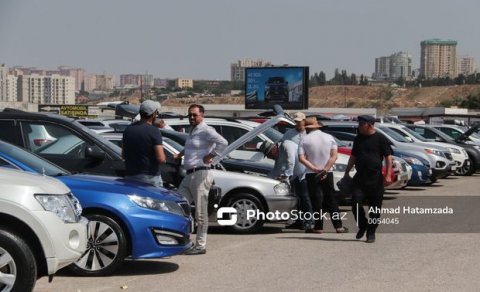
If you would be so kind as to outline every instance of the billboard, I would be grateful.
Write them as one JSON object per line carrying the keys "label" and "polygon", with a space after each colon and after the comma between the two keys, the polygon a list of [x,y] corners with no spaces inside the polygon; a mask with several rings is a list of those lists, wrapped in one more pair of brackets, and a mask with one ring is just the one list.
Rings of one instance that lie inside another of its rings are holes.
{"label": "billboard", "polygon": [[308,67],[250,67],[245,69],[245,109],[268,109],[272,108],[274,104],[279,104],[285,109],[308,109],[308,86],[309,72]]}

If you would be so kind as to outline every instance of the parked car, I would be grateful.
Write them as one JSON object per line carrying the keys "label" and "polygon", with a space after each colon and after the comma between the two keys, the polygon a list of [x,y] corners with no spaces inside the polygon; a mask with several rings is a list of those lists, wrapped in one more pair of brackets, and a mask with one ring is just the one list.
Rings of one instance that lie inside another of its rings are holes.
{"label": "parked car", "polygon": [[463,147],[466,151],[469,157],[469,163],[465,164],[462,171],[464,171],[466,175],[470,175],[474,173],[480,169],[480,145],[474,145],[467,143],[466,138],[476,130],[476,128],[472,128],[461,136],[454,139],[450,137],[438,129],[432,126],[424,125],[408,125],[406,126],[419,134],[423,137],[427,139],[434,139],[435,141],[448,143]]}
{"label": "parked car", "polygon": [[456,145],[442,142],[438,142],[434,140],[428,140],[424,138],[420,135],[415,132],[404,125],[398,124],[383,124],[379,127],[385,127],[390,129],[402,136],[407,140],[416,145],[420,145],[429,148],[433,146],[437,146],[442,147],[449,149],[453,160],[455,161],[456,165],[455,173],[461,175],[465,175],[464,167],[469,167],[469,160],[468,155],[464,148]]}
{"label": "parked car", "polygon": [[[437,179],[446,177],[452,173],[452,167],[456,170],[456,164],[454,162],[448,149],[435,147],[425,147],[414,145],[400,135],[388,129],[376,127],[377,132],[383,134],[391,144],[394,151],[397,149],[403,151],[412,151],[417,155],[421,156],[428,160],[432,168],[432,174],[431,179],[434,183]],[[358,123],[328,123],[323,127],[327,131],[335,131],[346,132],[356,134]],[[448,154],[449,158],[446,158]]]}
{"label": "parked car", "polygon": [[[38,277],[46,276],[53,277],[56,271],[74,262],[85,252],[87,245],[87,220],[81,217],[81,206],[65,185],[57,180],[46,176],[33,174],[1,167],[0,172],[0,291],[32,291]],[[0,165],[5,164],[0,161]]]}
{"label": "parked car", "polygon": [[[455,125],[448,125],[442,124],[440,125],[434,124],[430,125],[427,125],[435,128],[441,131],[449,136],[454,139],[457,139],[461,137],[468,131],[468,128],[466,127]],[[478,134],[478,130],[473,131],[469,136],[464,139],[465,143],[470,144],[476,145],[480,145],[480,134]],[[478,126],[475,128],[478,129]]]}
{"label": "parked car", "polygon": [[0,165],[54,177],[58,179],[67,185],[83,206],[83,215],[90,220],[87,249],[72,267],[73,271],[80,275],[93,276],[110,274],[122,264],[125,257],[130,257],[134,259],[157,258],[176,255],[191,247],[190,236],[192,223],[190,215],[190,207],[187,201],[177,193],[145,184],[120,178],[77,174],[73,175],[68,172],[33,154],[8,143],[0,141]]}

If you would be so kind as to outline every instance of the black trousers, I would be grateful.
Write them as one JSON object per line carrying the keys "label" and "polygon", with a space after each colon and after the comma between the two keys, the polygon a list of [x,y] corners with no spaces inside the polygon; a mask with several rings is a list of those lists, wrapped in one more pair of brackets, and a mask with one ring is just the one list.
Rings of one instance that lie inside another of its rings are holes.
{"label": "black trousers", "polygon": [[354,183],[352,195],[352,211],[359,228],[360,229],[367,230],[367,233],[374,233],[378,225],[378,219],[380,218],[381,212],[369,212],[369,219],[366,218],[366,214],[364,208],[364,201],[366,201],[369,209],[369,211],[373,208],[373,210],[380,210],[382,205],[384,193],[383,178],[379,178],[375,183],[371,184],[365,184],[360,182]]}
{"label": "black trousers", "polygon": [[[320,215],[325,214],[323,213],[328,212],[332,221],[334,228],[342,228],[341,216],[337,201],[334,195],[333,173],[328,173],[326,178],[323,180],[319,180],[314,173],[306,174],[307,186],[313,209],[313,212],[320,212]],[[316,216],[317,217],[314,221],[314,229],[323,229],[323,220],[322,216]]]}

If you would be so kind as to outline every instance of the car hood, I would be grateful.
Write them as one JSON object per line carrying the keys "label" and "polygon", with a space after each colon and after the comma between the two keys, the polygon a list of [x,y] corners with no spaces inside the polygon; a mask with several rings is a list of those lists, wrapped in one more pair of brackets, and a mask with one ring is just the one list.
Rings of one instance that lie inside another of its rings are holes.
{"label": "car hood", "polygon": [[479,129],[480,125],[475,125],[477,126],[474,126],[469,129],[461,135],[455,139],[456,142],[461,141],[465,141],[468,137],[474,133]]}
{"label": "car hood", "polygon": [[23,190],[26,189],[32,190],[28,193],[49,194],[65,194],[70,192],[70,189],[62,183],[55,179],[44,175],[26,172],[21,170],[11,169],[0,167],[0,176],[2,179],[1,185],[3,191],[7,193],[10,192],[12,195],[24,193]]}
{"label": "car hood", "polygon": [[161,200],[178,201],[185,200],[180,194],[163,188],[158,188],[151,185],[133,181],[118,177],[113,177],[90,175],[75,174],[77,175],[62,176],[56,177],[71,188],[73,193],[77,190],[97,192],[114,193],[121,195],[127,195],[134,194],[140,196],[146,196]]}
{"label": "car hood", "polygon": [[215,157],[212,164],[214,165],[218,163],[230,153],[235,150],[242,145],[253,138],[271,128],[280,122],[284,122],[295,126],[295,123],[289,116],[284,113],[282,108],[278,105],[274,105],[274,111],[276,114],[276,116],[266,121],[252,130],[246,133],[232,143],[227,146],[221,154]]}

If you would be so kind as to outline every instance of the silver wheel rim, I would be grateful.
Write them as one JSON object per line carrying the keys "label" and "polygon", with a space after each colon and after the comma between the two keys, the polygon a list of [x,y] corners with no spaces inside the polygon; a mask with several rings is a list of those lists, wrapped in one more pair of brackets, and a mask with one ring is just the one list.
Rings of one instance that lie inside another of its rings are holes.
{"label": "silver wheel rim", "polygon": [[5,292],[11,291],[15,282],[17,275],[17,269],[14,260],[10,254],[4,249],[0,246],[0,291]]}
{"label": "silver wheel rim", "polygon": [[87,249],[75,264],[78,267],[84,270],[91,271],[98,271],[106,268],[114,261],[117,256],[119,248],[119,242],[118,237],[114,230],[108,225],[99,221],[90,221],[88,224],[88,238]]}
{"label": "silver wheel rim", "polygon": [[247,219],[247,211],[250,210],[257,210],[259,209],[257,205],[252,201],[247,199],[243,199],[233,202],[235,203],[231,206],[237,210],[237,221],[235,225],[237,228],[242,229],[248,229],[255,225],[258,220],[254,217]]}
{"label": "silver wheel rim", "polygon": [[468,173],[469,172],[471,167],[472,167],[471,164],[465,165],[465,162],[463,166],[456,169],[456,173],[460,175],[464,175]]}

